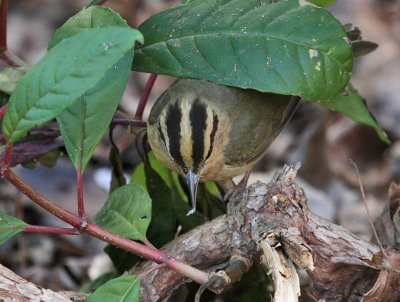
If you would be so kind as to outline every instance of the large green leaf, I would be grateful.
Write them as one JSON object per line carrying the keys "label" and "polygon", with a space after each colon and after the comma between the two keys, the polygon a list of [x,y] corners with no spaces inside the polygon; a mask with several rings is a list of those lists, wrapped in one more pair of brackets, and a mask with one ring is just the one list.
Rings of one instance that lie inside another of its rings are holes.
{"label": "large green leaf", "polygon": [[120,17],[120,15],[110,9],[106,7],[98,6],[93,6],[82,10],[74,16],[69,19],[55,32],[53,36],[49,42],[48,48],[51,49],[52,48],[64,39],[73,36],[82,31],[89,28],[112,27],[129,27],[126,21]]}
{"label": "large green leaf", "polygon": [[105,302],[139,302],[140,286],[140,280],[136,276],[130,275],[125,275],[111,280],[107,282],[103,285],[98,288],[89,298],[86,302],[96,302],[100,301]]}
{"label": "large green leaf", "polygon": [[100,141],[108,127],[111,121],[124,92],[129,73],[133,55],[133,51],[128,53],[111,69],[107,71],[104,78],[92,89],[71,106],[64,111],[57,118],[68,155],[76,168],[81,167],[82,173],[94,152],[96,147]]}
{"label": "large green leaf", "polygon": [[0,245],[12,237],[16,234],[24,230],[27,225],[26,223],[14,217],[6,215],[6,214],[0,212]]}
{"label": "large green leaf", "polygon": [[[111,121],[117,107],[124,92],[130,69],[130,65],[132,62],[133,52],[128,52],[116,65],[115,67],[107,71],[104,77],[96,86],[86,93],[76,102],[66,110],[57,118],[68,154],[75,167],[84,171],[87,164]],[[92,6],[79,12],[79,13],[72,17],[61,27],[55,33],[49,44],[49,48],[51,48],[64,39],[73,36],[82,31],[89,28],[109,27],[111,26],[128,27],[128,24],[119,15],[108,8],[96,6]]]}
{"label": "large green leaf", "polygon": [[151,220],[151,210],[152,206],[150,197],[144,189],[138,185],[130,184],[115,189],[110,195],[102,209],[95,215],[94,219],[95,223],[103,227],[109,231],[134,240],[146,241],[146,232]]}
{"label": "large green leaf", "polygon": [[110,69],[115,68],[116,64],[132,50],[135,41],[143,39],[137,30],[119,27],[87,29],[69,38],[63,40],[48,52],[45,57],[29,70],[19,82],[10,99],[3,121],[3,132],[8,142],[14,142],[25,136],[28,131],[38,125],[48,121],[59,115],[62,111],[71,105],[101,81]]}
{"label": "large green leaf", "polygon": [[374,117],[368,108],[364,98],[357,93],[359,92],[350,85],[349,85],[347,95],[340,94],[332,100],[326,101],[319,101],[322,105],[331,110],[340,112],[349,117],[353,120],[360,123],[373,127],[382,141],[388,143],[390,142],[387,135],[379,125]]}
{"label": "large green leaf", "polygon": [[204,0],[190,2],[161,12],[149,18],[139,28],[145,38],[145,44],[137,46],[133,66],[134,70],[184,77],[206,79],[217,83],[244,88],[251,88],[266,92],[300,96],[310,100],[330,99],[336,96],[348,83],[352,67],[352,51],[345,32],[340,23],[327,11],[304,1],[290,0],[276,2],[264,0]]}

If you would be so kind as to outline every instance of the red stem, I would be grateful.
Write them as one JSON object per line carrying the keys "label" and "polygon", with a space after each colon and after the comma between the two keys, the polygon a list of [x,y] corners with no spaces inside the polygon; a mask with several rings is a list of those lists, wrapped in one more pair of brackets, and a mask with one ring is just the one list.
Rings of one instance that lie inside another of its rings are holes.
{"label": "red stem", "polygon": [[77,197],[78,209],[78,213],[79,217],[84,217],[85,215],[84,201],[83,192],[83,175],[80,168],[78,168],[77,171]]}
{"label": "red stem", "polygon": [[145,108],[150,94],[155,82],[157,78],[157,74],[150,74],[143,92],[142,96],[140,100],[136,111],[135,118],[142,120],[143,114]]}
{"label": "red stem", "polygon": [[7,143],[2,164],[3,165],[6,167],[6,170],[10,165],[12,154],[12,144],[8,143]]}
{"label": "red stem", "polygon": [[105,4],[105,2],[109,1],[107,0],[101,0],[103,1],[99,1],[96,5],[102,6],[101,5]]}
{"label": "red stem", "polygon": [[1,50],[0,48],[0,59],[7,63],[9,65],[15,67],[21,67],[26,65],[26,63],[11,51],[7,49],[6,49]]}
{"label": "red stem", "polygon": [[4,0],[0,1],[0,59],[6,62],[8,65],[13,66],[22,66],[26,64],[18,57],[15,54],[8,50],[7,41],[7,28],[8,6],[8,0]]}
{"label": "red stem", "polygon": [[0,10],[0,52],[1,52],[7,49],[7,24],[8,4],[8,0],[3,0],[1,1]]}
{"label": "red stem", "polygon": [[0,119],[2,119],[6,111],[6,109],[7,105],[2,105],[4,106],[0,107]]}
{"label": "red stem", "polygon": [[77,229],[65,228],[50,227],[44,226],[29,225],[25,227],[24,232],[31,233],[38,233],[57,234],[74,235],[78,235],[80,234],[78,230]]}
{"label": "red stem", "polygon": [[110,232],[91,222],[83,219],[69,212],[55,204],[37,192],[27,184],[17,175],[11,170],[11,169],[2,167],[5,169],[4,173],[4,177],[30,199],[45,210],[84,233],[92,236],[106,242],[117,246],[133,253],[146,259],[160,264],[164,263],[166,267],[187,277],[200,284],[206,284],[208,281],[208,275],[207,273],[190,266],[160,251],[119,236]]}

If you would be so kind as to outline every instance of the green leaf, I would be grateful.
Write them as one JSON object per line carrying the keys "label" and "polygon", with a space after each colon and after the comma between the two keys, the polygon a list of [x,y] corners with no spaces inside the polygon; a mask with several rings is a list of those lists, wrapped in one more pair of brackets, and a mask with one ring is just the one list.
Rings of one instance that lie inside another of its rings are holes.
{"label": "green leaf", "polygon": [[108,70],[102,80],[93,88],[71,106],[64,111],[57,118],[68,155],[77,170],[80,167],[83,173],[98,144],[107,130],[124,92],[128,77],[133,56],[133,52],[129,52],[116,64],[114,68]]}
{"label": "green leaf", "polygon": [[[148,159],[152,169],[159,175],[169,188],[175,187],[179,194],[179,197],[188,203],[188,199],[178,180],[179,176],[178,174],[167,169],[155,156],[153,152],[148,152]],[[143,186],[147,190],[146,178],[144,166],[144,163],[140,163],[135,169],[133,173],[131,174],[131,178],[130,182]]]}
{"label": "green leaf", "polygon": [[10,94],[14,91],[17,84],[20,79],[21,79],[28,69],[27,67],[7,67],[0,71],[0,91],[4,92],[5,93]]}
{"label": "green leaf", "polygon": [[6,215],[6,214],[0,212],[0,244],[2,244],[16,234],[24,230],[27,225],[26,223],[14,217]]}
{"label": "green leaf", "polygon": [[[155,156],[153,152],[149,152],[147,155],[147,158],[153,170],[159,174],[159,175],[166,184],[170,187],[171,185],[170,172]],[[147,189],[146,179],[145,172],[145,165],[142,161],[135,169],[131,175],[130,183],[134,183],[140,185]]]}
{"label": "green leaf", "polygon": [[145,165],[145,169],[148,189],[153,201],[153,219],[149,229],[149,237],[151,241],[157,243],[159,247],[160,247],[167,243],[175,237],[176,229],[178,224],[182,226],[182,233],[186,232],[204,223],[207,219],[198,211],[189,216],[186,215],[191,209],[188,203],[182,200],[174,186],[173,185],[170,189],[155,171]]}
{"label": "green leaf", "polygon": [[143,258],[140,257],[132,253],[125,250],[119,248],[113,245],[108,244],[104,249],[104,252],[109,256],[113,263],[114,268],[116,269],[119,274],[122,274],[130,269],[136,264],[143,261]]}
{"label": "green leaf", "polygon": [[[108,127],[116,109],[124,92],[130,69],[130,65],[133,57],[133,52],[128,52],[116,65],[115,67],[107,71],[104,77],[100,82],[60,115],[57,119],[60,126],[61,133],[64,140],[68,155],[76,168],[80,167],[83,172],[87,164]],[[96,6],[92,6],[79,12],[79,13],[69,19],[61,28],[57,30],[49,44],[50,49],[64,39],[73,36],[82,31],[89,28],[94,28],[115,26],[122,27],[128,27],[128,24],[119,15],[108,8]]]}
{"label": "green leaf", "polygon": [[173,207],[173,202],[170,189],[158,173],[153,170],[151,166],[147,163],[144,167],[146,178],[147,189],[152,200],[152,221],[149,228],[148,235],[149,241],[153,243],[157,248],[162,246],[172,240],[175,236],[178,225],[175,213]]}
{"label": "green leaf", "polygon": [[131,185],[126,185],[114,190],[110,195],[103,207],[95,216],[94,219],[95,223],[101,226],[109,231],[133,240],[147,240],[145,235],[151,219],[151,210],[152,206],[150,197],[144,189],[138,185],[130,184]]}
{"label": "green leaf", "polygon": [[140,280],[136,276],[130,275],[122,276],[111,280],[106,283],[97,289],[89,298],[86,302],[96,302],[100,301],[105,302],[139,302],[140,286]]}
{"label": "green leaf", "polygon": [[332,16],[330,12],[303,1],[294,0],[280,1],[272,4],[266,0],[206,0],[190,2],[161,12],[149,18],[139,28],[145,38],[145,43],[136,48],[133,68],[138,71],[209,80],[220,84],[288,95],[297,95],[310,100],[330,99],[336,96],[348,83],[352,67],[352,51],[344,30],[339,21]]}
{"label": "green leaf", "polygon": [[148,154],[148,161],[137,168],[132,175],[131,179],[131,183],[141,183],[145,182],[147,190],[152,200],[152,220],[149,227],[148,234],[148,238],[156,247],[160,247],[167,243],[174,238],[178,224],[182,226],[185,232],[205,222],[204,216],[197,212],[190,216],[186,216],[191,207],[182,199],[177,187],[178,180],[175,181],[171,176],[171,172],[157,160],[152,152]]}
{"label": "green leaf", "polygon": [[93,291],[101,286],[108,281],[115,278],[119,276],[120,275],[115,272],[108,272],[101,275],[95,279],[85,283],[80,289],[80,292],[87,293],[92,293]]}
{"label": "green leaf", "polygon": [[336,3],[336,0],[305,0],[307,1],[321,7],[325,7],[330,5]]}
{"label": "green leaf", "polygon": [[136,40],[141,40],[141,34],[136,30],[118,27],[87,29],[69,38],[62,41],[49,51],[44,58],[31,68],[19,82],[10,99],[3,121],[3,132],[7,140],[11,143],[25,136],[28,131],[38,125],[48,121],[59,115],[62,111],[70,106],[99,83],[105,76],[109,70],[114,68],[132,49]]}
{"label": "green leaf", "polygon": [[359,95],[357,90],[350,85],[348,89],[348,93],[346,95],[340,94],[333,100],[325,101],[320,101],[319,103],[327,108],[331,110],[340,112],[357,122],[370,126],[375,129],[380,139],[386,143],[390,143],[387,135],[379,125],[376,120],[372,114],[369,110],[367,105],[365,99]]}
{"label": "green leaf", "polygon": [[86,29],[92,28],[109,27],[129,27],[126,21],[122,19],[120,15],[109,8],[100,6],[92,6],[82,10],[74,16],[69,19],[55,32],[53,36],[49,42],[48,49],[52,48],[64,39],[71,37],[82,31]]}
{"label": "green leaf", "polygon": [[111,165],[112,169],[111,181],[110,185],[110,189],[109,191],[110,193],[119,187],[126,185],[126,178],[125,178],[123,166],[121,158],[120,153],[116,145],[113,143],[110,150],[109,157],[109,161]]}

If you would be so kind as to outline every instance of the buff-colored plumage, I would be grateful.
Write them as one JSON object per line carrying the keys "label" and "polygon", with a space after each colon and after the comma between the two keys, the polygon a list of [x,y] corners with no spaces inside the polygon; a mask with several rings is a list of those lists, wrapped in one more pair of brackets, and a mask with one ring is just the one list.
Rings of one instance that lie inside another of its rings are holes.
{"label": "buff-colored plumage", "polygon": [[[168,167],[173,170],[185,176],[189,170],[196,169],[195,165],[196,159],[199,164],[196,173],[202,181],[219,181],[236,176],[250,169],[264,153],[269,145],[279,132],[294,110],[298,101],[297,98],[282,95],[262,93],[252,90],[246,90],[219,85],[203,80],[181,79],[176,82],[163,93],[152,108],[148,122],[148,139],[156,157]],[[192,136],[193,127],[202,127],[195,132],[200,135]],[[179,130],[169,132],[168,127]],[[196,142],[199,138],[203,142]],[[197,107],[192,109],[195,103]]]}

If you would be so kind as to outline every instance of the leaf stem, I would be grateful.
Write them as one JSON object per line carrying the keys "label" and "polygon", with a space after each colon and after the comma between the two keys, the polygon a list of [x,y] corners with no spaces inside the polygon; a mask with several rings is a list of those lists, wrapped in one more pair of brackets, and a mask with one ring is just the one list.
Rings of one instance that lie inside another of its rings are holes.
{"label": "leaf stem", "polygon": [[113,118],[111,125],[115,126],[118,125],[129,127],[145,128],[146,126],[146,122],[140,120],[125,118]]}
{"label": "leaf stem", "polygon": [[69,212],[50,201],[32,188],[10,169],[6,167],[2,167],[4,170],[4,177],[30,199],[45,210],[84,233],[90,235],[103,241],[114,245],[131,252],[146,259],[160,264],[164,264],[168,268],[187,277],[200,284],[204,284],[208,282],[208,273],[202,271],[186,264],[160,251],[119,236],[108,231],[89,221],[86,221],[80,217]]}
{"label": "leaf stem", "polygon": [[80,233],[77,229],[65,228],[52,227],[44,226],[29,225],[25,227],[24,232],[31,233],[40,233],[55,234],[74,235],[79,235]]}
{"label": "leaf stem", "polygon": [[150,94],[155,82],[157,78],[157,74],[150,74],[143,92],[142,96],[140,100],[136,111],[135,118],[142,120],[144,111],[145,108]]}
{"label": "leaf stem", "polygon": [[7,49],[3,49],[2,51],[0,48],[0,59],[4,61],[9,65],[15,67],[19,67],[26,66],[26,64],[24,61],[11,51]]}
{"label": "leaf stem", "polygon": [[154,249],[157,249],[146,237],[140,240],[147,246]]}
{"label": "leaf stem", "polygon": [[79,217],[85,217],[84,197],[83,194],[83,175],[81,170],[79,166],[76,173],[77,177],[77,195],[78,213]]}

